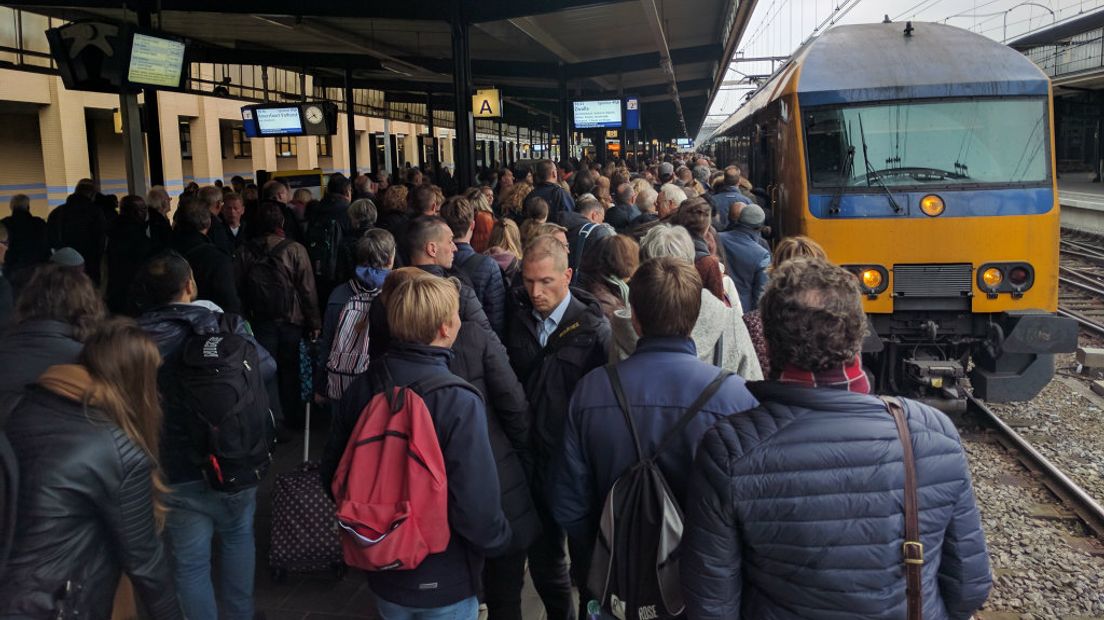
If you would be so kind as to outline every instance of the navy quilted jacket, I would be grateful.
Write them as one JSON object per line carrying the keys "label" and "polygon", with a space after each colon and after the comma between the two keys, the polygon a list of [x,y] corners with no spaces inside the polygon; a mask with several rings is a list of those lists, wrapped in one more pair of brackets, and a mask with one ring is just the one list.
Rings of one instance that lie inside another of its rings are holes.
{"label": "navy quilted jacket", "polygon": [[469,243],[458,242],[454,258],[453,269],[462,271],[469,279],[472,285],[494,332],[501,338],[504,333],[506,310],[506,291],[501,268],[495,260],[489,257],[478,255]]}
{"label": "navy quilted jacket", "polygon": [[[755,382],[748,387],[763,405],[720,421],[706,433],[697,454],[686,513],[687,529],[683,540],[681,570],[690,619],[906,618],[905,587],[902,552],[904,467],[895,424],[879,399],[872,396],[830,389]],[[924,547],[923,584],[924,620],[966,619],[985,602],[992,582],[988,557],[964,452],[953,424],[940,411],[912,401],[904,401],[918,470],[921,537]]]}

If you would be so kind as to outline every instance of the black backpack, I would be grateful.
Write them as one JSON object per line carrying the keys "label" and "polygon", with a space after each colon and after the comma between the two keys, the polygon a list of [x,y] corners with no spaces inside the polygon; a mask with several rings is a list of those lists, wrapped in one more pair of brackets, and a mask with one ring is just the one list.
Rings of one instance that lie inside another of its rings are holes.
{"label": "black backpack", "polygon": [[249,339],[235,333],[227,314],[221,314],[219,320],[219,330],[212,333],[193,333],[183,342],[173,377],[176,403],[186,411],[194,462],[200,466],[209,485],[216,490],[232,492],[256,486],[268,471],[275,437],[275,425],[261,371],[257,348]]}
{"label": "black backpack", "polygon": [[618,477],[605,500],[588,577],[588,588],[607,612],[618,618],[636,620],[653,620],[673,618],[684,612],[684,604],[679,577],[678,550],[683,532],[682,512],[656,461],[659,454],[677,437],[732,373],[722,370],[685,412],[674,427],[663,436],[653,455],[645,456],[616,368],[607,364],[606,372],[634,441],[639,461]]}
{"label": "black backpack", "polygon": [[339,222],[334,217],[321,217],[309,224],[306,236],[306,245],[311,261],[313,272],[316,278],[332,282],[338,280],[338,269],[339,259],[342,242],[342,230]]}
{"label": "black backpack", "polygon": [[253,320],[277,320],[286,319],[290,313],[294,302],[295,288],[288,270],[278,257],[293,241],[285,239],[271,249],[267,248],[261,238],[243,248],[243,251],[248,252],[251,258],[242,286],[242,298]]}

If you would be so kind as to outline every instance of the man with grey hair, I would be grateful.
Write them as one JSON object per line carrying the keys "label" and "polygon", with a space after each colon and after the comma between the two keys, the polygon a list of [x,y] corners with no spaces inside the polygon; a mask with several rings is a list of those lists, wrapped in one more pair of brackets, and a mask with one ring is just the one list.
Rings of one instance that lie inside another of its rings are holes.
{"label": "man with grey hair", "polygon": [[235,244],[228,227],[221,216],[224,203],[224,195],[222,189],[213,185],[202,187],[198,194],[199,200],[206,205],[211,214],[211,226],[207,233],[208,237],[217,248],[229,255],[233,255]]}
{"label": "man with grey hair", "polygon": [[157,211],[167,219],[171,210],[171,205],[172,199],[165,189],[163,185],[156,185],[151,188],[147,194],[146,199],[147,206],[150,211]]}
{"label": "man with grey hair", "polygon": [[629,223],[631,228],[635,228],[647,223],[658,220],[658,216],[655,211],[658,197],[658,192],[650,187],[642,189],[638,194],[635,205],[641,213]]}
{"label": "man with grey hair", "polygon": [[3,274],[11,280],[16,272],[44,262],[49,258],[50,252],[47,236],[47,225],[44,219],[31,215],[30,198],[25,194],[15,194],[10,201],[11,215],[2,219],[0,223],[7,229],[8,238],[7,255],[3,265]]}
{"label": "man with grey hair", "polygon": [[686,200],[687,196],[683,189],[671,183],[666,183],[660,187],[656,202],[656,217],[649,221],[645,221],[635,226],[632,232],[634,237],[641,238],[653,227],[660,222],[666,221],[676,213],[682,202]]}
{"label": "man with grey hair", "polygon": [[623,232],[629,228],[632,221],[642,213],[635,205],[637,195],[632,184],[626,182],[620,184],[616,189],[615,204],[606,211],[605,221],[612,226],[619,232]]}

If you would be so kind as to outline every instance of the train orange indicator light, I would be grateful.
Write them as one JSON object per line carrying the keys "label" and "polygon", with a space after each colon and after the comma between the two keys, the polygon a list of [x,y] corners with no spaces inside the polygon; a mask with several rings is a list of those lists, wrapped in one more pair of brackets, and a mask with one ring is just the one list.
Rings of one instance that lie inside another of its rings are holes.
{"label": "train orange indicator light", "polygon": [[982,281],[990,288],[995,289],[1000,285],[1004,278],[1003,274],[998,268],[989,268],[984,271],[982,275]]}
{"label": "train orange indicator light", "polygon": [[921,211],[932,218],[940,215],[945,211],[945,204],[942,198],[936,195],[932,194],[922,197],[920,204]]}
{"label": "train orange indicator light", "polygon": [[883,277],[879,271],[874,269],[866,269],[861,274],[861,279],[863,286],[870,290],[878,289],[882,283]]}

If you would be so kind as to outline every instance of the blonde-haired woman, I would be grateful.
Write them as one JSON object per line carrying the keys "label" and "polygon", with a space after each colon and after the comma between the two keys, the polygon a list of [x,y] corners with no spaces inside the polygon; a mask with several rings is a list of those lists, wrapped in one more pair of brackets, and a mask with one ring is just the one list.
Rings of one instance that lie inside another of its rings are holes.
{"label": "blonde-haired woman", "polygon": [[161,417],[157,388],[157,371],[161,357],[155,343],[130,320],[112,320],[95,329],[86,340],[77,364],[51,366],[28,391],[11,415],[5,431],[19,463],[20,481],[15,542],[0,589],[0,617],[56,618],[67,617],[109,618],[120,574],[127,574],[152,617],[159,619],[182,618],[168,556],[159,536],[166,512],[160,498],[166,488],[160,478],[158,452]]}
{"label": "blonde-haired woman", "polygon": [[489,241],[490,248],[483,253],[495,260],[503,272],[508,293],[511,283],[520,270],[520,263],[523,256],[521,237],[518,226],[514,221],[507,218],[501,218],[495,222]]}

